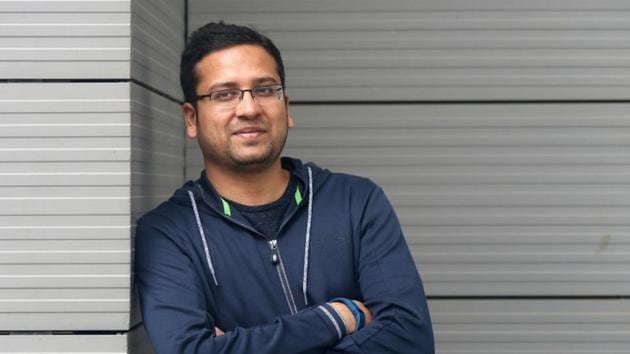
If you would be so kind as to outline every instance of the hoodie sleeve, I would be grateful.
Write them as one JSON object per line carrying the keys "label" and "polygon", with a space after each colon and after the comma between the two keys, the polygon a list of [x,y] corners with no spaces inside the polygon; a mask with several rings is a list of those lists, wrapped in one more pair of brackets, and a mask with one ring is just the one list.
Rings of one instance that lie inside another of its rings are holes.
{"label": "hoodie sleeve", "polygon": [[215,321],[207,309],[205,296],[201,283],[174,227],[168,225],[164,218],[155,218],[149,222],[146,217],[139,222],[135,242],[135,276],[145,328],[156,353],[160,354],[227,353],[293,353],[309,351],[322,352],[334,345],[345,333],[341,332],[337,322],[341,320],[329,305],[325,304],[306,309],[294,315],[280,316],[270,323],[250,328],[237,328],[220,336],[214,336]]}
{"label": "hoodie sleeve", "polygon": [[423,288],[416,266],[405,241],[399,222],[390,203],[380,188],[375,186],[359,216],[358,214],[360,240],[358,262],[358,278],[364,303],[373,314],[373,322],[364,328],[343,338],[336,346],[326,353],[404,353],[435,354],[434,342],[431,322]]}

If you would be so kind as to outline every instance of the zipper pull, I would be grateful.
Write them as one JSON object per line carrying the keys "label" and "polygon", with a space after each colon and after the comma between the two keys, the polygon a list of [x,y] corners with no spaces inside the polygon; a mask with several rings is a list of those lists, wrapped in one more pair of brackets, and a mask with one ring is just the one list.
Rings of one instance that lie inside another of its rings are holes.
{"label": "zipper pull", "polygon": [[279,263],[279,258],[278,251],[277,240],[271,240],[270,239],[269,244],[271,251],[271,261],[273,265],[275,265]]}

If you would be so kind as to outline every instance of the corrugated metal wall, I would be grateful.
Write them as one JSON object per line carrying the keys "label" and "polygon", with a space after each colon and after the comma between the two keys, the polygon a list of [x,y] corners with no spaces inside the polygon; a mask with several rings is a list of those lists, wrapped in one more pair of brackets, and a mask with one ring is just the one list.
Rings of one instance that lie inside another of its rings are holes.
{"label": "corrugated metal wall", "polygon": [[[213,1],[189,0],[189,27],[191,31],[211,19],[252,25],[274,39],[285,56],[288,89],[297,126],[290,132],[286,154],[317,162],[332,169],[369,176],[382,185],[399,213],[407,238],[425,282],[434,321],[438,354],[486,353],[538,354],[559,353],[630,353],[630,186],[630,50],[629,43],[630,3],[623,1],[432,1]],[[198,178],[202,160],[195,142],[187,142],[186,178]]]}
{"label": "corrugated metal wall", "polygon": [[128,84],[53,83],[0,84],[2,123],[0,146],[1,184],[0,272],[0,329],[5,331],[126,329],[128,325],[129,299],[129,182],[129,156],[130,146]]}
{"label": "corrugated metal wall", "polygon": [[[297,127],[291,132],[286,152],[337,170],[369,176],[384,187],[398,211],[430,297],[439,353],[616,353],[630,353],[630,261],[629,144],[630,82],[629,39],[630,3],[622,0],[584,1],[555,0],[522,2],[493,0],[393,1],[189,1],[190,30],[214,18],[253,25],[274,38],[286,57],[289,92]],[[184,0],[50,1],[0,1],[0,214],[0,352],[139,353],[150,351],[134,311],[130,275],[134,224],[138,217],[168,195],[184,178],[197,178],[202,164],[194,142],[187,143],[186,165],[178,105],[177,65],[184,34]],[[95,331],[73,336],[71,331]]]}
{"label": "corrugated metal wall", "polygon": [[185,0],[131,0],[131,77],[156,90],[177,99],[183,98],[179,86],[179,58],[184,47],[185,33],[184,15],[185,9]]}
{"label": "corrugated metal wall", "polygon": [[184,1],[8,1],[0,2],[0,125],[0,343],[0,352],[57,353],[140,353],[149,351],[136,315],[131,281],[132,239],[137,218],[158,203],[183,182],[183,129],[179,112],[177,75],[178,59],[184,41]]}
{"label": "corrugated metal wall", "polygon": [[73,0],[49,1],[21,0],[21,1],[0,1],[0,79],[61,79],[95,79],[130,78],[130,0],[106,1]]}
{"label": "corrugated metal wall", "polygon": [[281,44],[288,68],[287,83],[296,101],[384,101],[455,100],[628,99],[628,94],[621,88],[630,86],[629,68],[630,48],[627,40],[628,2],[623,0],[586,1],[582,0],[538,0],[530,1],[498,0],[414,0],[374,1],[352,0],[296,1],[276,0],[261,2],[248,0],[216,1],[190,0],[190,28],[210,18],[223,18],[236,23],[251,23]]}

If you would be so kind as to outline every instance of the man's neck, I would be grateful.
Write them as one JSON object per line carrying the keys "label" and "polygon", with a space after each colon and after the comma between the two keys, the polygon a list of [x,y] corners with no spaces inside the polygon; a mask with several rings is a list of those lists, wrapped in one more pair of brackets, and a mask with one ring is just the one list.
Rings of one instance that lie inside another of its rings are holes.
{"label": "man's neck", "polygon": [[206,174],[208,179],[218,193],[223,197],[243,205],[254,206],[268,204],[280,198],[286,189],[290,178],[290,173],[282,168],[279,158],[273,165],[268,168],[258,171],[244,172],[214,168],[206,163]]}

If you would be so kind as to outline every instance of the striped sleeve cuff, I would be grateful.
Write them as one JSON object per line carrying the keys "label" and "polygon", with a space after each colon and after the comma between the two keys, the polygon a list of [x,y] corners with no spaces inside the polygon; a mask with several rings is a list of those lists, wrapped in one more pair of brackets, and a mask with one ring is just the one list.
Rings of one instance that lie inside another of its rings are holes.
{"label": "striped sleeve cuff", "polygon": [[316,308],[323,313],[325,317],[329,319],[332,325],[337,333],[339,339],[343,338],[347,334],[345,326],[342,319],[332,307],[329,304],[325,303]]}

